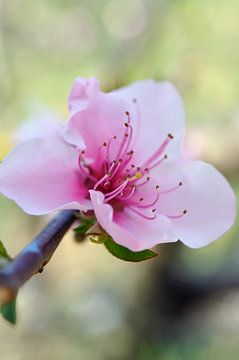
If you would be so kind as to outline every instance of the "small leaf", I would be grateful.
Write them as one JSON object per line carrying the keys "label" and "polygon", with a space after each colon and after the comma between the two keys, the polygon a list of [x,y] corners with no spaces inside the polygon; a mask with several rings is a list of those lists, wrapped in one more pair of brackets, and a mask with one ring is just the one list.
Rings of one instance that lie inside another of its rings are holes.
{"label": "small leaf", "polygon": [[107,249],[111,254],[120,259],[125,261],[134,262],[139,262],[154,258],[158,256],[158,253],[155,252],[151,250],[145,250],[137,252],[134,252],[116,243],[111,239],[113,238],[108,237],[104,242],[104,244]]}
{"label": "small leaf", "polygon": [[3,318],[12,324],[16,324],[16,299],[15,299],[11,302],[6,304],[2,304],[0,309],[1,315],[2,313]]}
{"label": "small leaf", "polygon": [[90,218],[92,219],[85,219],[84,222],[74,229],[74,230],[77,234],[81,234],[83,235],[93,226],[95,222],[95,218]]}
{"label": "small leaf", "polygon": [[6,250],[6,249],[3,244],[1,240],[0,241],[0,258],[9,259],[10,259],[10,258]]}

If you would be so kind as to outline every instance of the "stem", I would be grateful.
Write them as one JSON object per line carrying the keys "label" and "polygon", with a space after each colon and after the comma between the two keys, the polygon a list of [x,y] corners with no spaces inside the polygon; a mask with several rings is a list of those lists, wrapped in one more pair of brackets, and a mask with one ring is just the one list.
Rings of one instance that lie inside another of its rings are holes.
{"label": "stem", "polygon": [[49,261],[57,248],[66,232],[67,232],[76,219],[76,212],[72,210],[64,210],[51,221],[45,227],[30,244],[29,244],[11,261],[2,269],[0,271],[0,303],[9,303],[15,298],[20,287],[30,278],[37,273],[42,272],[45,266]]}

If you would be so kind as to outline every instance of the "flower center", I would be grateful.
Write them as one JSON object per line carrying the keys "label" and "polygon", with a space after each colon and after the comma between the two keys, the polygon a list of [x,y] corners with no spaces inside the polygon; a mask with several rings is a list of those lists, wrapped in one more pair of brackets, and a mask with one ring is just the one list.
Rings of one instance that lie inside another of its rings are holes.
{"label": "flower center", "polygon": [[[124,124],[124,131],[119,143],[114,159],[112,159],[112,147],[117,139],[116,135],[104,142],[99,147],[96,156],[96,160],[92,165],[88,164],[85,158],[85,152],[81,151],[79,158],[79,169],[86,178],[86,184],[88,188],[100,191],[105,195],[105,203],[109,203],[118,211],[123,211],[125,207],[142,217],[150,220],[155,218],[157,214],[157,209],[153,206],[156,206],[161,195],[177,190],[182,185],[182,181],[176,186],[165,191],[160,191],[159,185],[151,187],[149,192],[147,191],[149,183],[151,179],[149,175],[151,170],[165,161],[168,157],[165,151],[168,145],[174,138],[172,134],[168,134],[165,139],[156,150],[144,163],[137,167],[133,162],[135,152],[132,148],[134,133],[130,115],[127,110],[125,113],[127,120]],[[182,214],[170,216],[167,216],[173,219],[179,218],[185,214],[187,210],[183,210]],[[147,194],[150,193],[149,199],[141,194]]]}

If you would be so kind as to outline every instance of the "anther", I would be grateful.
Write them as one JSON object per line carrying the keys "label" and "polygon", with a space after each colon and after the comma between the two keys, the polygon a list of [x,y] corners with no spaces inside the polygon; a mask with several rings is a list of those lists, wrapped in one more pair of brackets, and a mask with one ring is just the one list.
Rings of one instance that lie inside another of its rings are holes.
{"label": "anther", "polygon": [[130,166],[133,168],[135,168],[135,165],[133,164]]}
{"label": "anther", "polygon": [[141,202],[145,199],[143,197],[138,200]]}
{"label": "anther", "polygon": [[135,174],[135,176],[137,179],[142,177],[142,173],[137,171]]}
{"label": "anther", "polygon": [[179,182],[179,186],[182,186],[182,182]]}
{"label": "anther", "polygon": [[127,129],[129,126],[130,125],[126,122],[125,121],[124,125]]}
{"label": "anther", "polygon": [[187,214],[187,210],[185,209],[183,212],[184,215]]}
{"label": "anther", "polygon": [[158,185],[156,185],[156,189],[159,189],[161,187]]}
{"label": "anther", "polygon": [[164,156],[164,159],[167,159],[168,157],[168,155],[166,153]]}
{"label": "anther", "polygon": [[129,112],[130,111],[126,111],[125,113],[128,117],[130,115]]}
{"label": "anther", "polygon": [[147,171],[150,169],[146,168],[144,170],[145,172],[149,172]]}
{"label": "anther", "polygon": [[153,213],[156,212],[157,209],[154,208],[152,211]]}
{"label": "anther", "polygon": [[114,139],[116,139],[118,137],[114,135],[113,138]]}
{"label": "anther", "polygon": [[168,136],[171,140],[172,139],[175,137],[170,133],[169,132]]}
{"label": "anther", "polygon": [[104,141],[103,146],[106,147],[107,145],[106,141],[105,143]]}
{"label": "anther", "polygon": [[138,101],[136,100],[138,99],[134,98],[132,99],[133,103],[136,103]]}
{"label": "anther", "polygon": [[149,181],[150,179],[150,177],[147,177],[146,180]]}

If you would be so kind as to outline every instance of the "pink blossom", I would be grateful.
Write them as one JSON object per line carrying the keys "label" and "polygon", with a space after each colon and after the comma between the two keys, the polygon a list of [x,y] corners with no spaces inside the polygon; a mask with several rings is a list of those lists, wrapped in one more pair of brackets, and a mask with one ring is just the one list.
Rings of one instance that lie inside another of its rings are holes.
{"label": "pink blossom", "polygon": [[61,119],[59,115],[49,109],[39,105],[35,105],[31,110],[30,108],[30,114],[28,118],[17,128],[13,136],[13,140],[14,144],[18,144],[31,139],[49,136],[54,136],[54,135],[58,136],[60,128]]}
{"label": "pink blossom", "polygon": [[69,99],[69,119],[57,135],[36,138],[20,144],[5,158],[0,167],[0,191],[6,196],[12,199],[29,214],[39,215],[61,209],[77,209],[85,212],[93,210],[98,222],[109,235],[118,243],[134,251],[150,248],[159,243],[180,241],[193,248],[204,246],[218,238],[233,225],[235,217],[235,196],[226,179],[212,166],[203,162],[186,160],[183,155],[182,146],[184,135],[184,113],[182,101],[175,87],[167,82],[158,83],[150,80],[138,82],[107,94],[100,91],[98,81],[93,78],[88,79],[76,78]]}

